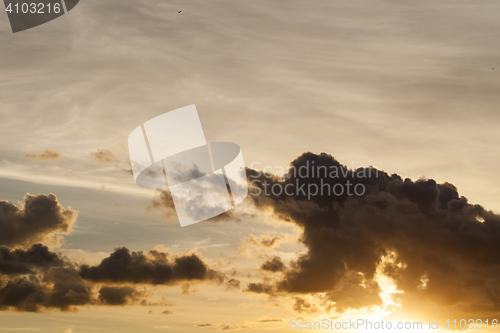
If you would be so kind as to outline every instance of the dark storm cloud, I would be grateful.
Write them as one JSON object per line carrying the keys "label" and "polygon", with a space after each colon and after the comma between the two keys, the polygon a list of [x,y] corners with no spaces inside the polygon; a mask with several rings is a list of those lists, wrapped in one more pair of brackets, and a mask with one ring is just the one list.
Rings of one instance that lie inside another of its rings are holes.
{"label": "dark storm cloud", "polygon": [[[443,306],[485,304],[481,309],[483,314],[500,310],[500,255],[500,217],[478,205],[471,204],[449,183],[437,184],[433,179],[422,179],[414,181],[373,169],[370,177],[361,168],[342,176],[342,170],[348,170],[330,155],[324,153],[317,155],[309,152],[301,155],[291,163],[292,167],[309,171],[309,177],[302,177],[294,172],[289,173],[284,179],[269,178],[255,170],[248,170],[253,189],[250,197],[256,206],[262,209],[270,209],[278,218],[295,223],[304,229],[301,239],[308,251],[291,263],[291,267],[283,272],[281,279],[272,285],[251,283],[246,290],[258,293],[286,293],[309,294],[325,292],[340,312],[350,308],[359,308],[381,303],[378,296],[379,288],[373,279],[378,264],[385,258],[394,258],[385,264],[385,273],[392,277],[400,290],[418,300]],[[353,185],[362,184],[366,191],[363,195],[319,195],[308,198],[306,193],[297,192],[292,195],[264,195],[264,181],[271,185],[287,186],[332,186],[349,182]],[[311,177],[313,169],[323,165],[329,170],[341,170],[340,177],[320,176]],[[356,300],[349,300],[350,295],[356,295]],[[358,272],[363,276],[363,282],[359,280]]]}
{"label": "dark storm cloud", "polygon": [[34,152],[30,152],[24,155],[28,159],[35,160],[50,161],[55,160],[57,161],[61,159],[61,155],[55,151],[54,151],[50,149],[46,149],[43,153],[39,154],[35,154]]}
{"label": "dark storm cloud", "polygon": [[63,208],[59,203],[56,196],[53,194],[45,195],[41,194],[37,195],[26,194],[24,206],[18,206],[6,201],[0,201],[0,245],[5,245],[9,246],[16,245],[24,246],[36,243],[44,240],[49,236],[55,233],[68,233],[77,217],[77,212],[69,208]]}
{"label": "dark storm cloud", "polygon": [[80,275],[85,279],[93,282],[112,283],[126,283],[160,285],[171,285],[186,281],[201,281],[208,280],[217,282],[221,282],[225,279],[222,274],[209,268],[199,257],[194,254],[172,257],[167,253],[157,251],[153,250],[146,254],[142,252],[131,252],[126,248],[118,248],[110,256],[102,260],[100,264],[96,266],[92,266],[84,265],[80,267]]}
{"label": "dark storm cloud", "polygon": [[118,169],[126,172],[132,174],[132,171],[129,158],[123,158],[119,157],[116,153],[106,149],[100,149],[90,154],[90,157],[94,160],[104,164],[108,164],[112,165]]}
{"label": "dark storm cloud", "polygon": [[267,248],[272,249],[280,245],[282,241],[283,241],[285,237],[281,236],[274,236],[262,235],[258,237],[254,235],[251,234],[248,239],[244,240],[245,243],[258,249],[259,248]]}
{"label": "dark storm cloud", "polygon": [[73,265],[67,263],[63,264],[61,259],[59,259],[60,266],[54,267],[43,267],[34,275],[32,271],[23,273],[14,277],[8,275],[9,279],[5,279],[5,276],[0,276],[2,283],[0,290],[0,310],[10,310],[36,312],[46,309],[58,309],[62,311],[72,311],[76,309],[75,307],[94,303],[91,287],[80,278],[76,269]]}
{"label": "dark storm cloud", "polygon": [[301,313],[314,313],[319,311],[319,310],[318,306],[304,299],[299,297],[295,297],[295,301],[293,306],[293,310],[296,312]]}
{"label": "dark storm cloud", "polygon": [[[221,284],[226,279],[224,275],[211,269],[195,254],[171,257],[168,253],[153,250],[146,254],[139,252],[131,252],[125,248],[118,249],[97,266],[78,266],[57,254],[49,251],[45,245],[37,244],[26,250],[9,248],[4,246],[0,247],[0,311],[7,310],[37,312],[47,309],[58,309],[62,311],[76,311],[79,306],[92,305],[121,306],[135,304],[153,306],[158,305],[165,306],[173,304],[167,302],[151,303],[145,291],[139,291],[132,286],[122,285],[117,286],[101,284],[116,284],[173,285],[178,284],[183,286],[187,281],[192,282],[210,281]],[[239,281],[231,278],[227,283],[228,288],[239,288]],[[99,287],[97,294],[93,287]]]}

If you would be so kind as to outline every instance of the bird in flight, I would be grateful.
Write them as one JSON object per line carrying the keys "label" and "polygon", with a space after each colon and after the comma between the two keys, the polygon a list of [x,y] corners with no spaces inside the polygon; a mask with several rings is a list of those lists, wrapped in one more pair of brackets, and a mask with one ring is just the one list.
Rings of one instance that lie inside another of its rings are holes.
{"label": "bird in flight", "polygon": [[178,11],[178,13],[181,13],[181,11]]}

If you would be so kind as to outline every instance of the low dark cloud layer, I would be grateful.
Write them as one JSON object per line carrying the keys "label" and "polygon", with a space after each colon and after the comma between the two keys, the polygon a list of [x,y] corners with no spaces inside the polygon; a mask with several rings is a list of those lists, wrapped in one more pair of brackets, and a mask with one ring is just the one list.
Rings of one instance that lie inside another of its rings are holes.
{"label": "low dark cloud layer", "polygon": [[61,233],[65,234],[71,231],[71,228],[77,217],[77,212],[69,208],[63,208],[58,201],[54,194],[44,195],[42,194],[36,195],[26,194],[24,206],[18,206],[6,201],[0,201],[0,245],[15,246],[28,246],[40,242],[46,241],[48,237]]}
{"label": "low dark cloud layer", "polygon": [[0,310],[10,310],[36,312],[46,309],[58,309],[62,311],[75,311],[75,307],[94,303],[91,286],[84,282],[79,275],[77,267],[58,255],[49,251],[47,247],[37,243],[27,250],[11,250],[5,247],[0,248]]}
{"label": "low dark cloud layer", "polygon": [[37,196],[26,194],[24,206],[17,206],[6,201],[0,201],[0,311],[8,310],[37,312],[49,309],[58,309],[62,311],[77,311],[78,307],[86,305],[109,306],[121,306],[135,304],[154,306],[170,304],[163,302],[152,302],[147,299],[150,295],[132,286],[140,284],[144,287],[155,285],[173,286],[180,285],[185,293],[193,284],[204,282],[222,284],[225,280],[228,289],[239,288],[239,281],[235,279],[226,279],[225,275],[211,268],[197,254],[174,255],[158,250],[152,250],[147,253],[133,252],[126,248],[118,248],[96,266],[83,265],[79,266],[57,253],[51,252],[47,246],[36,242],[41,241],[51,241],[54,235],[70,232],[77,215],[76,211],[61,206],[53,194]]}
{"label": "low dark cloud layer", "polygon": [[[177,220],[177,215],[173,199],[171,193],[168,189],[165,190],[159,189],[156,190],[156,195],[151,201],[150,205],[146,207],[146,211],[151,212],[159,211],[162,213],[162,217],[168,222],[171,222]],[[229,210],[223,213],[206,220],[208,222],[240,222],[244,220],[244,218],[253,216],[247,213],[237,212],[237,213],[233,210]],[[198,206],[193,204],[193,210],[199,212],[205,204],[200,202]],[[208,205],[202,209],[211,209]]]}
{"label": "low dark cloud layer", "polygon": [[115,155],[115,154],[108,150],[104,149],[101,149],[97,151],[92,153],[91,152],[91,156],[98,161],[102,163],[113,163],[117,162],[117,158]]}
{"label": "low dark cloud layer", "polygon": [[316,305],[305,299],[300,297],[295,297],[295,301],[293,305],[293,310],[298,313],[306,313],[310,314],[318,312],[320,310],[317,305]]}
{"label": "low dark cloud layer", "polygon": [[128,286],[120,287],[116,287],[102,286],[99,291],[99,295],[98,299],[105,305],[117,305],[122,306],[127,304],[132,303],[137,296],[137,292],[135,288]]}
{"label": "low dark cloud layer", "polygon": [[17,249],[12,250],[5,246],[0,247],[0,273],[3,275],[14,275],[31,274],[35,273],[37,269],[41,269],[60,266],[64,263],[62,260],[57,254],[50,252],[48,248],[41,244],[36,244],[27,250]]}
{"label": "low dark cloud layer", "polygon": [[[308,249],[284,271],[279,281],[270,284],[252,283],[247,287],[247,291],[275,294],[285,293],[300,294],[326,293],[331,302],[329,306],[341,312],[349,308],[360,308],[382,303],[378,295],[381,290],[374,279],[377,266],[386,258],[384,264],[386,274],[393,278],[398,288],[404,295],[424,304],[434,304],[438,306],[456,306],[455,310],[474,309],[484,315],[490,315],[500,310],[500,256],[500,217],[478,205],[470,204],[466,198],[459,195],[456,187],[449,183],[437,184],[433,179],[422,179],[414,181],[373,169],[370,177],[362,168],[342,174],[347,169],[329,154],[304,153],[290,164],[294,169],[283,180],[254,170],[248,170],[253,192],[250,198],[257,207],[264,210],[269,209],[279,218],[296,224],[303,229],[302,242]],[[276,192],[290,183],[289,190],[304,185],[306,189],[324,186],[345,185],[348,180],[353,187],[361,183],[366,191],[361,195],[339,195],[327,194],[308,197],[307,193],[296,192],[292,195],[273,195],[269,189],[276,184]],[[329,175],[318,176],[318,166],[326,167]],[[302,177],[296,172],[300,169],[310,172],[308,177]],[[329,172],[336,169],[340,171],[339,178]],[[272,262],[265,262],[262,267],[273,268]],[[264,195],[266,180],[268,195]],[[314,167],[316,176],[311,177]]]}
{"label": "low dark cloud layer", "polygon": [[280,257],[275,256],[272,260],[269,260],[265,262],[261,265],[261,269],[265,271],[276,272],[277,272],[285,270],[285,266]]}

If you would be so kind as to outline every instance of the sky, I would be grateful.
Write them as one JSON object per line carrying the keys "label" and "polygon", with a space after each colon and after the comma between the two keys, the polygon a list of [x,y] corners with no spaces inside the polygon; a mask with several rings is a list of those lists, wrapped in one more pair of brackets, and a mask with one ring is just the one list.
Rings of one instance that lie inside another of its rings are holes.
{"label": "sky", "polygon": [[[498,1],[280,1],[186,1],[82,0],[70,13],[41,26],[13,34],[6,15],[0,15],[0,307],[0,331],[81,332],[195,332],[231,330],[291,332],[290,320],[348,320],[354,318],[421,321],[469,318],[494,320],[500,311],[500,295],[498,251],[500,224],[500,180],[498,164],[500,82]],[[181,228],[167,191],[144,190],[135,184],[128,157],[127,137],[133,129],[157,115],[196,103],[207,141],[233,142],[240,145],[250,181],[269,181],[280,186],[297,181],[316,185],[316,179],[270,179],[261,171],[278,174],[287,165],[303,166],[314,160],[319,166],[355,168],[372,166],[381,172],[371,179],[349,179],[368,188],[362,197],[251,195],[239,206],[218,218]]]}

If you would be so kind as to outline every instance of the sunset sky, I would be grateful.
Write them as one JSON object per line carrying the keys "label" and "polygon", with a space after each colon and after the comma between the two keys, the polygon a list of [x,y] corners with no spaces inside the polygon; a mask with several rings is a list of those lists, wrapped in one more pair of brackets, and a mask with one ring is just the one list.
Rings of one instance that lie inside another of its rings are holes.
{"label": "sunset sky", "polygon": [[[391,321],[439,321],[440,327],[448,319],[500,319],[500,163],[499,144],[500,104],[500,2],[491,0],[354,1],[128,0],[81,0],[76,8],[64,16],[36,28],[13,34],[6,14],[0,17],[0,332],[212,332],[233,330],[291,332],[290,320],[306,321],[363,319]],[[195,103],[208,141],[229,141],[240,145],[250,179],[265,179],[264,167],[270,175],[291,164],[298,167],[313,161],[322,166],[373,167],[380,171],[378,177],[363,181],[369,187],[365,196],[357,198],[249,195],[238,207],[212,220],[181,228],[167,192],[139,188],[134,182],[128,157],[127,137],[134,128],[157,115]]]}

